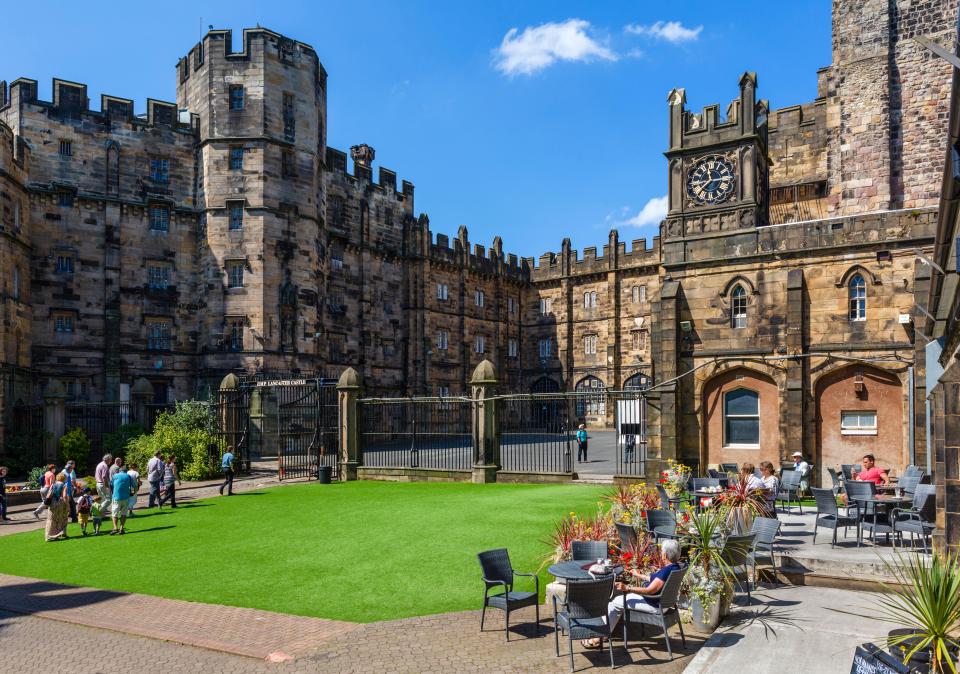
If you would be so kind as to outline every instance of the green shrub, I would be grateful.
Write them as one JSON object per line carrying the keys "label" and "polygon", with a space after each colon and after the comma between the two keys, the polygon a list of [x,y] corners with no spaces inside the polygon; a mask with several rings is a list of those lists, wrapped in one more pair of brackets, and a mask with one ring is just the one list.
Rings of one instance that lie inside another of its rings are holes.
{"label": "green shrub", "polygon": [[37,466],[30,470],[27,478],[26,487],[29,489],[39,489],[43,482],[43,477],[46,470],[46,466]]}
{"label": "green shrub", "polygon": [[177,402],[175,410],[162,413],[157,419],[153,433],[132,438],[126,445],[126,461],[144,468],[158,450],[166,457],[169,453],[175,456],[181,479],[190,480],[200,480],[215,476],[218,472],[217,459],[221,452],[221,442],[214,432],[213,418],[208,405],[197,401]]}
{"label": "green shrub", "polygon": [[67,431],[60,439],[58,444],[60,455],[64,463],[73,460],[80,470],[86,470],[90,457],[91,443],[83,429],[79,428],[74,428]]}
{"label": "green shrub", "polygon": [[130,441],[135,438],[142,435],[146,432],[143,426],[136,422],[132,422],[121,425],[115,432],[105,434],[103,438],[103,445],[104,453],[109,453],[115,457],[125,455],[126,448]]}

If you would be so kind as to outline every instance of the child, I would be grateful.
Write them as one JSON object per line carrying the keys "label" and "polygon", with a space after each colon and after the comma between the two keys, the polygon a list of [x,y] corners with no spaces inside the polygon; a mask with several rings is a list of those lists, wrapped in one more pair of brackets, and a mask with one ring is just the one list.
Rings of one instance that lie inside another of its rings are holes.
{"label": "child", "polygon": [[83,537],[87,535],[87,527],[91,512],[93,502],[91,498],[89,488],[84,488],[82,494],[77,498],[76,505],[76,509]]}
{"label": "child", "polygon": [[99,535],[103,517],[102,510],[103,509],[102,504],[101,497],[98,495],[93,497],[91,505],[90,515],[93,517],[94,535]]}

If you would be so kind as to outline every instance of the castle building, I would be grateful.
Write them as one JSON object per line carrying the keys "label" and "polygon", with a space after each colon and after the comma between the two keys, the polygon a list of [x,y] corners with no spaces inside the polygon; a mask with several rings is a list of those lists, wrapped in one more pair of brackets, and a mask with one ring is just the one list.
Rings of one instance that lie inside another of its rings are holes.
{"label": "castle building", "polygon": [[533,260],[506,253],[498,236],[489,248],[471,242],[464,226],[452,238],[432,231],[428,216],[414,210],[414,185],[386,168],[373,169],[374,148],[357,144],[347,153],[327,146],[327,75],[314,48],[262,28],[244,30],[242,44],[234,45],[230,31],[212,30],[176,64],[176,103],[150,99],[142,116],[128,99],[105,95],[93,111],[84,84],[54,79],[52,101],[40,100],[33,79],[0,84],[0,436],[17,404],[36,401],[50,378],[63,382],[70,399],[128,401],[133,381],[149,380],[156,403],[207,395],[227,371],[334,375],[349,365],[361,372],[368,392],[384,395],[445,395],[465,392],[472,369],[485,358],[495,363],[503,391],[584,391],[577,414],[595,426],[612,422],[602,392],[657,385],[660,455],[700,464],[782,459],[799,448],[823,469],[873,451],[885,465],[904,466],[926,439],[923,406],[912,404],[925,382],[912,322],[915,293],[926,293],[929,275],[917,265],[917,251],[930,249],[936,223],[951,71],[911,38],[953,39],[958,1],[833,3],[833,63],[819,72],[817,100],[776,110],[759,98],[756,74],[744,73],[732,104],[688,111],[683,88],[668,95],[669,135],[665,142],[669,211],[658,237],[625,243],[614,230],[601,250],[562,248]]}

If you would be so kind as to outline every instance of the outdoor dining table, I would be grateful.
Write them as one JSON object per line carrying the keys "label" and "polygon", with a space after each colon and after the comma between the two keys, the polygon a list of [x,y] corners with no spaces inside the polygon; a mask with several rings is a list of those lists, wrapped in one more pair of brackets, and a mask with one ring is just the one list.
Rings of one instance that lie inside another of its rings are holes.
{"label": "outdoor dining table", "polygon": [[701,503],[703,498],[715,499],[723,493],[722,491],[710,492],[699,490],[690,492],[694,498],[694,507],[698,512],[702,510]]}
{"label": "outdoor dining table", "polygon": [[[590,580],[594,578],[587,571],[592,565],[596,563],[596,560],[573,560],[555,563],[548,568],[549,573],[559,579],[570,580]],[[618,575],[624,571],[622,565],[615,565],[609,568],[611,574]],[[598,575],[609,575],[607,574],[595,574]]]}
{"label": "outdoor dining table", "polygon": [[851,500],[884,505],[897,505],[912,502],[912,497],[906,496],[901,496],[882,494],[876,494],[872,496],[850,496]]}

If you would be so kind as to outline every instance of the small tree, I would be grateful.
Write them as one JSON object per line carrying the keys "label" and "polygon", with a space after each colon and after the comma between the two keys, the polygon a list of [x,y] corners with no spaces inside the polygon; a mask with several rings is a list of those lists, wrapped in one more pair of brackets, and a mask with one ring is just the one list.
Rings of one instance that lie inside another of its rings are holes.
{"label": "small tree", "polygon": [[133,438],[127,443],[127,461],[144,466],[158,450],[165,456],[174,454],[182,479],[199,480],[216,475],[218,467],[207,448],[212,445],[222,452],[222,443],[214,432],[213,418],[208,404],[197,401],[177,402],[175,410],[162,413],[157,419],[153,433]]}
{"label": "small tree", "polygon": [[82,428],[72,428],[59,439],[59,452],[64,463],[68,461],[74,461],[80,470],[86,470],[90,458],[91,442]]}

